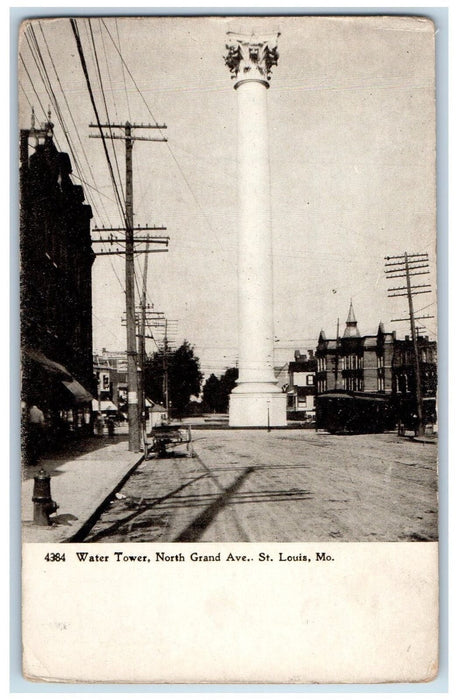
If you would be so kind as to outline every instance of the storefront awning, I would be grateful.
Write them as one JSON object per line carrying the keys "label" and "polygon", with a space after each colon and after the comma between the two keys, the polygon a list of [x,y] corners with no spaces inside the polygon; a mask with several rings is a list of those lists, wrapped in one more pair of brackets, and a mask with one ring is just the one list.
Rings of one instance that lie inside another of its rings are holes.
{"label": "storefront awning", "polygon": [[119,410],[114,403],[110,401],[106,400],[102,400],[99,402],[98,399],[92,399],[92,407],[93,411],[99,411],[99,405],[100,403],[100,412],[116,412]]}
{"label": "storefront awning", "polygon": [[26,357],[40,365],[44,369],[55,376],[57,378],[67,381],[72,381],[72,376],[64,366],[48,358],[42,353],[36,350],[26,349],[25,352]]}
{"label": "storefront awning", "polygon": [[91,394],[77,381],[74,378],[70,381],[63,381],[62,383],[66,388],[73,396],[74,400],[77,405],[85,404],[91,402],[93,398]]}

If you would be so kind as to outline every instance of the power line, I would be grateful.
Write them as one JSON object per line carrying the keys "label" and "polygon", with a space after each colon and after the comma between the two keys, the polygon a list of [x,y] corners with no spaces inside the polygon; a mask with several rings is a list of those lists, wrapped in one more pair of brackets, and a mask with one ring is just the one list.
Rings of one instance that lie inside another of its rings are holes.
{"label": "power line", "polygon": [[112,137],[113,136],[110,124],[110,119],[103,84],[94,37],[90,18],[86,21],[88,22],[95,60],[100,89],[105,109],[106,116],[114,158],[123,202],[123,206],[125,207],[125,197],[119,167],[116,151]]}
{"label": "power line", "polygon": [[[30,40],[28,34],[25,35],[29,49],[45,89],[54,107],[56,115],[60,124],[65,138],[67,142],[76,168],[82,181],[82,169],[76,154],[69,131],[67,127],[58,103],[57,98],[52,85],[33,27],[29,27]],[[88,199],[95,210],[97,210],[94,200],[88,194]],[[50,58],[57,78],[58,76],[51,56],[47,47]],[[53,133],[54,139],[59,150],[61,150],[58,140]],[[30,73],[28,75],[30,80]]]}
{"label": "power line", "polygon": [[[19,54],[19,55],[27,76],[34,92],[36,97],[44,116],[45,121],[46,120],[47,114],[47,113],[35,88],[34,82],[31,77],[24,59],[22,53]],[[26,38],[27,40],[27,35]],[[33,58],[33,53],[32,56]]]}
{"label": "power line", "polygon": [[[129,121],[132,121],[131,118],[130,106],[129,101],[126,80],[125,81],[124,63],[121,59],[121,64],[123,81],[126,98],[127,108],[129,117]],[[119,34],[118,21],[115,17],[115,22],[117,37],[119,46],[118,50],[115,44],[115,48],[119,51],[118,52],[122,60],[121,49],[121,43]],[[107,30],[106,26],[105,27]]]}
{"label": "power line", "polygon": [[[61,115],[56,96],[53,90],[49,89],[50,85],[50,79],[47,73],[41,53],[39,49],[38,42],[35,35],[33,35],[35,43],[35,51],[26,34],[26,37],[30,52],[44,86],[55,106],[57,116]],[[97,189],[93,187],[82,177],[81,168],[64,121],[59,119],[77,169],[79,173],[79,176],[73,173],[73,176],[83,182],[90,188],[101,194]],[[46,113],[38,95],[24,59],[22,55],[20,55],[25,70],[37,98],[46,118]],[[62,87],[55,65],[53,61],[42,29],[40,24],[40,27],[56,77],[65,100],[65,93]],[[125,290],[114,266],[111,260],[110,262],[112,269],[123,293]],[[97,207],[89,192],[85,193],[97,213]],[[95,179],[83,146],[80,141],[91,175]],[[66,101],[73,124],[77,133],[78,131],[68,104]],[[57,137],[53,134],[58,150],[62,150]],[[102,208],[108,220],[105,208],[101,200]],[[47,85],[43,71],[45,72],[49,87]],[[39,58],[41,58],[42,68],[40,66]]]}
{"label": "power line", "polygon": [[19,85],[23,92],[26,99],[28,103],[30,108],[33,110],[33,106],[32,103],[31,103],[26,91],[20,80],[19,81]]}
{"label": "power line", "polygon": [[[92,180],[95,184],[96,181],[82,141],[69,104],[58,73],[47,42],[41,23],[39,22],[38,24],[47,50],[50,61],[60,88],[66,106],[78,140]],[[79,179],[86,185],[96,192],[101,196],[101,194],[99,190],[91,185],[83,178],[81,172],[82,171],[81,164],[79,168],[76,158],[76,154],[71,153],[75,159],[75,164],[79,172]],[[103,200],[99,200],[107,221],[109,220],[104,204]],[[96,212],[98,211],[93,200],[93,205]],[[70,135],[67,128],[68,139]]]}
{"label": "power line", "polygon": [[[27,34],[26,37],[30,49],[43,84],[52,104],[66,140],[75,166],[81,180],[83,180],[82,173],[82,168],[76,153],[74,145],[58,102],[56,94],[53,88],[35,32],[31,25],[29,29],[30,36],[33,43],[33,50]],[[40,24],[39,24],[52,66],[65,100],[65,94],[62,88],[58,74],[42,29]],[[97,207],[91,195],[88,191],[86,194],[94,210],[97,211]],[[72,114],[67,102],[66,102],[71,118],[73,119]]]}
{"label": "power line", "polygon": [[[220,240],[213,229],[205,212],[200,204],[173,151],[168,141],[167,143],[167,147],[172,157],[198,208],[201,212],[205,220],[210,231],[211,231],[222,250],[224,249]],[[125,67],[136,89],[147,109],[153,121],[157,122],[148,104],[136,82],[113,38],[103,18],[102,17],[102,22],[113,44],[121,59],[122,63]]]}
{"label": "power line", "polygon": [[70,17],[70,22],[75,39],[81,64],[85,78],[96,120],[102,141],[105,155],[107,162],[112,183],[122,218],[127,226],[127,222],[122,202],[115,179],[113,169],[108,151],[97,108],[89,76],[86,62],[76,21],[76,20]]}

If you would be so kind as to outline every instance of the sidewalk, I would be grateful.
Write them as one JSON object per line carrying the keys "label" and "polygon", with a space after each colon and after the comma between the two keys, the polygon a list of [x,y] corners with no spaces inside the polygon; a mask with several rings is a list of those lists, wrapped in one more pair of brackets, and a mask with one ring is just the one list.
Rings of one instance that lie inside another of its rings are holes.
{"label": "sidewalk", "polygon": [[[111,437],[91,437],[69,443],[66,449],[44,456],[35,467],[23,467],[22,482],[22,534],[23,542],[63,542],[72,538],[99,512],[102,505],[114,494],[143,458],[143,453],[128,452],[127,435]],[[32,500],[35,476],[42,467],[51,477],[51,497],[60,506],[52,518],[54,524],[48,527],[34,525],[33,520],[33,504]]]}

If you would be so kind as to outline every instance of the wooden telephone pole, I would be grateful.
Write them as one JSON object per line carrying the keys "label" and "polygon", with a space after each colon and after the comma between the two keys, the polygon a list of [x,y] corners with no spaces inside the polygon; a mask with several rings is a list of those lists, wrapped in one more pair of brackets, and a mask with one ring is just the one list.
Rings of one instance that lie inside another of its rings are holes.
{"label": "wooden telephone pole", "polygon": [[[132,135],[132,129],[165,129],[166,125],[134,124],[127,122],[123,124],[90,124],[90,127],[101,129],[108,128],[110,133],[90,134],[91,138],[116,139],[125,140],[125,164],[126,168],[125,181],[126,198],[125,203],[125,228],[108,228],[101,229],[95,228],[94,231],[115,232],[125,231],[124,251],[100,252],[100,255],[124,253],[125,261],[127,352],[129,444],[129,450],[135,452],[141,450],[138,393],[137,354],[135,308],[135,280],[134,253],[167,252],[168,238],[164,237],[150,238],[134,238],[133,201],[133,177],[132,154],[134,140],[166,142],[167,138],[162,137],[158,138],[137,136]],[[165,227],[136,227],[135,231],[165,230]],[[122,240],[111,237],[105,240],[93,241],[93,243],[106,242],[119,244]],[[149,248],[150,242],[161,244],[165,244],[166,248],[154,249]],[[135,249],[135,243],[146,243],[146,248],[142,250]],[[122,134],[113,133],[113,129],[122,130]]]}
{"label": "wooden telephone pole", "polygon": [[399,277],[405,277],[406,285],[401,287],[389,288],[389,297],[407,297],[409,309],[409,318],[391,319],[392,322],[398,322],[409,321],[412,339],[414,358],[415,396],[418,424],[418,436],[424,436],[424,428],[422,386],[420,364],[416,328],[415,324],[417,320],[433,318],[431,315],[415,316],[413,304],[413,296],[418,294],[431,293],[430,284],[412,285],[411,280],[412,276],[429,274],[428,254],[409,254],[405,251],[404,255],[385,257],[385,271],[388,279]]}

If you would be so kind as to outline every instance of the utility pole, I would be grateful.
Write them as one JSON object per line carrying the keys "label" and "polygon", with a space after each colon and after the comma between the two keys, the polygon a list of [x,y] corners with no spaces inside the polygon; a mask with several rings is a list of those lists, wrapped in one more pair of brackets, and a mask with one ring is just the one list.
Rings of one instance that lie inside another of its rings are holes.
{"label": "utility pole", "polygon": [[418,422],[418,436],[424,436],[423,403],[420,365],[417,334],[415,323],[419,320],[434,317],[429,315],[415,317],[413,302],[413,295],[431,293],[430,284],[412,285],[411,280],[412,276],[429,274],[428,254],[409,254],[405,251],[404,255],[386,257],[385,272],[388,279],[404,277],[407,285],[388,289],[389,297],[408,297],[409,317],[390,320],[394,322],[409,321],[411,333],[414,357],[415,397]]}
{"label": "utility pole", "polygon": [[336,337],[335,361],[334,389],[336,390],[337,389],[338,379],[338,374],[339,352],[339,318],[337,318]]}
{"label": "utility pole", "polygon": [[[145,332],[146,310],[147,281],[148,267],[148,254],[145,255],[143,274],[142,287],[141,312],[139,346],[140,368],[140,381],[139,392],[140,402],[139,419],[142,432],[145,440],[146,430],[146,412],[145,401],[146,397],[145,388],[145,379],[144,375],[145,367]],[[146,250],[148,253],[149,247],[149,241],[146,242]]]}
{"label": "utility pole", "polygon": [[[163,331],[162,362],[162,369],[163,377],[162,382],[164,403],[167,413],[167,417],[169,417],[169,403],[168,358],[171,351],[169,343],[168,334],[170,326],[172,327],[172,333],[176,331],[177,320],[170,320],[165,317],[163,312],[159,311],[155,311],[147,305],[141,305],[136,308],[135,321],[138,332],[137,336],[139,339],[139,347],[143,348],[144,357],[146,356],[145,345],[146,339],[151,339],[157,341],[154,335],[146,333],[151,329],[155,328]],[[125,314],[122,319],[122,325],[126,326],[127,322]],[[142,391],[144,392],[144,381],[143,379]],[[161,352],[160,346],[158,345],[159,352]]]}
{"label": "utility pole", "polygon": [[[126,198],[125,203],[125,247],[123,253],[125,255],[126,313],[128,401],[129,451],[135,452],[140,451],[140,435],[138,395],[137,352],[135,310],[135,278],[134,253],[143,252],[147,254],[154,251],[149,251],[149,239],[137,239],[137,242],[147,243],[147,249],[140,251],[135,249],[134,225],[133,216],[133,178],[132,153],[134,140],[155,141],[167,141],[164,137],[156,138],[137,136],[132,136],[132,129],[165,129],[166,125],[136,124],[130,124],[127,120],[126,124],[90,124],[90,126],[101,129],[108,128],[110,133],[93,134],[89,137],[108,139],[120,139],[125,141],[125,164],[126,168],[125,181]],[[137,230],[157,230],[157,227],[138,227]],[[122,134],[113,133],[112,129],[123,130]],[[116,229],[103,229],[107,231],[121,231]],[[103,252],[98,254],[112,254],[111,251],[107,253]],[[162,241],[168,243],[168,238]],[[120,241],[110,241],[111,243]]]}
{"label": "utility pole", "polygon": [[167,417],[168,422],[170,420],[169,409],[169,393],[168,370],[168,350],[167,327],[167,319],[165,322],[164,345],[163,361],[164,379],[164,391],[165,405]]}

